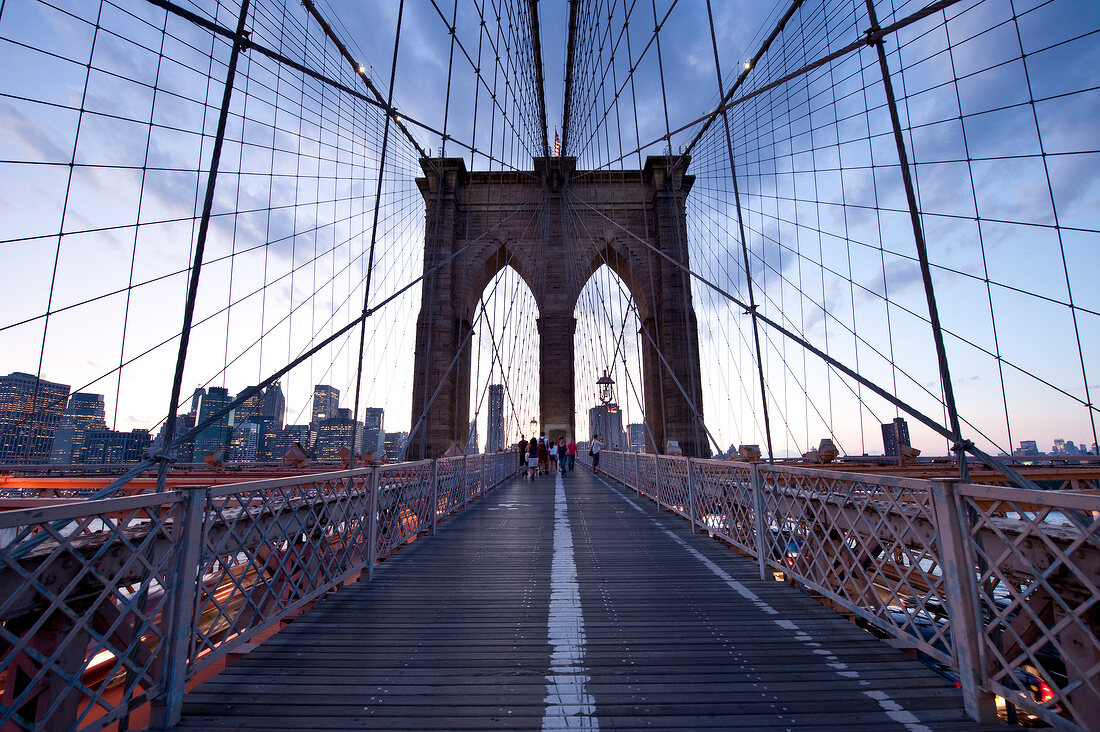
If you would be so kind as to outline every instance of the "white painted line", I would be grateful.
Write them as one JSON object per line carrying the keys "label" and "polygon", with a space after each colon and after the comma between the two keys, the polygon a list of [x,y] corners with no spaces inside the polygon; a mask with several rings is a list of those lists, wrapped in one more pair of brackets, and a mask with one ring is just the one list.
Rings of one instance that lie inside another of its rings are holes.
{"label": "white painted line", "polygon": [[586,683],[591,681],[583,664],[586,638],[578,585],[572,538],[563,483],[559,472],[555,478],[555,515],[548,623],[548,641],[552,649],[550,668],[551,674],[546,676],[547,684],[546,706],[542,726],[542,730],[598,730],[594,699],[586,690]]}

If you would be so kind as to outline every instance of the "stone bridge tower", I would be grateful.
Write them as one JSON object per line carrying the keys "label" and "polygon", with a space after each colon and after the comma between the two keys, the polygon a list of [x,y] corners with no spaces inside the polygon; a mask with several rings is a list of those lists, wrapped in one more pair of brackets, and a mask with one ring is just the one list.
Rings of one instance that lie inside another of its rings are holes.
{"label": "stone bridge tower", "polygon": [[441,265],[422,282],[422,307],[417,324],[412,410],[414,428],[429,402],[427,417],[411,439],[407,455],[413,459],[438,457],[454,442],[465,446],[468,435],[471,353],[470,333],[479,299],[489,282],[503,267],[512,266],[533,292],[539,313],[536,325],[540,335],[540,422],[549,435],[574,434],[574,309],[584,285],[601,264],[607,264],[627,285],[637,306],[641,328],[643,382],[648,450],[663,449],[667,440],[678,440],[686,456],[710,456],[704,430],[697,416],[702,414],[698,335],[688,275],[672,262],[688,265],[685,201],[695,177],[684,174],[689,160],[683,156],[653,156],[640,171],[577,171],[575,157],[535,158],[533,171],[469,172],[460,158],[421,159],[425,177],[416,180],[426,204],[424,272]]}

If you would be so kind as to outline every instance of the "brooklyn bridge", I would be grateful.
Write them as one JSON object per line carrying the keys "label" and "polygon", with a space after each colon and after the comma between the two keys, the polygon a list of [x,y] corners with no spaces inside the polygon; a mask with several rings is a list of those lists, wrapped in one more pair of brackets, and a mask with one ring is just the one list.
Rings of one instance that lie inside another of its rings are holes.
{"label": "brooklyn bridge", "polygon": [[249,729],[991,729],[1012,726],[1100,729],[1100,457],[1093,392],[1100,389],[1100,6],[1090,0],[649,0],[0,0],[0,727],[6,730]]}

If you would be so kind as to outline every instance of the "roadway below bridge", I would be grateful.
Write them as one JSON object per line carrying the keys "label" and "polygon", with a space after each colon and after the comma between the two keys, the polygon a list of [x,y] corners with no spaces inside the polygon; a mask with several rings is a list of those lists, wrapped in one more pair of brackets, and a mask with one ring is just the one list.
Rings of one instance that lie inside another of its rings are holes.
{"label": "roadway below bridge", "polygon": [[958,730],[983,728],[964,717],[961,695],[950,681],[859,629],[785,582],[761,581],[756,565],[619,485],[579,467],[565,478],[512,479],[432,535],[415,541],[376,567],[374,578],[342,589],[187,695],[180,729],[683,729],[716,728],[775,729]]}

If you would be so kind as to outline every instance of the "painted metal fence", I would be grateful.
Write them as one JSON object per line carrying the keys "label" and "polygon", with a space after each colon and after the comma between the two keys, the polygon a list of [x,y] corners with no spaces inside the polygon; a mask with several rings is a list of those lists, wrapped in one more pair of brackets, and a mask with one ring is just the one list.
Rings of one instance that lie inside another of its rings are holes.
{"label": "painted metal fence", "polygon": [[1057,728],[1100,729],[1100,496],[849,473],[786,466],[603,451],[600,470],[758,560],[761,577],[780,572],[904,647],[909,647],[960,682],[970,715],[977,719],[992,719],[994,695]]}
{"label": "painted metal fence", "polygon": [[171,724],[178,719],[186,681],[250,641],[261,638],[335,588],[373,570],[374,563],[512,476],[518,467],[512,453],[435,460],[214,487],[199,487],[0,513],[0,728],[20,730],[103,729],[123,720],[130,727]]}

